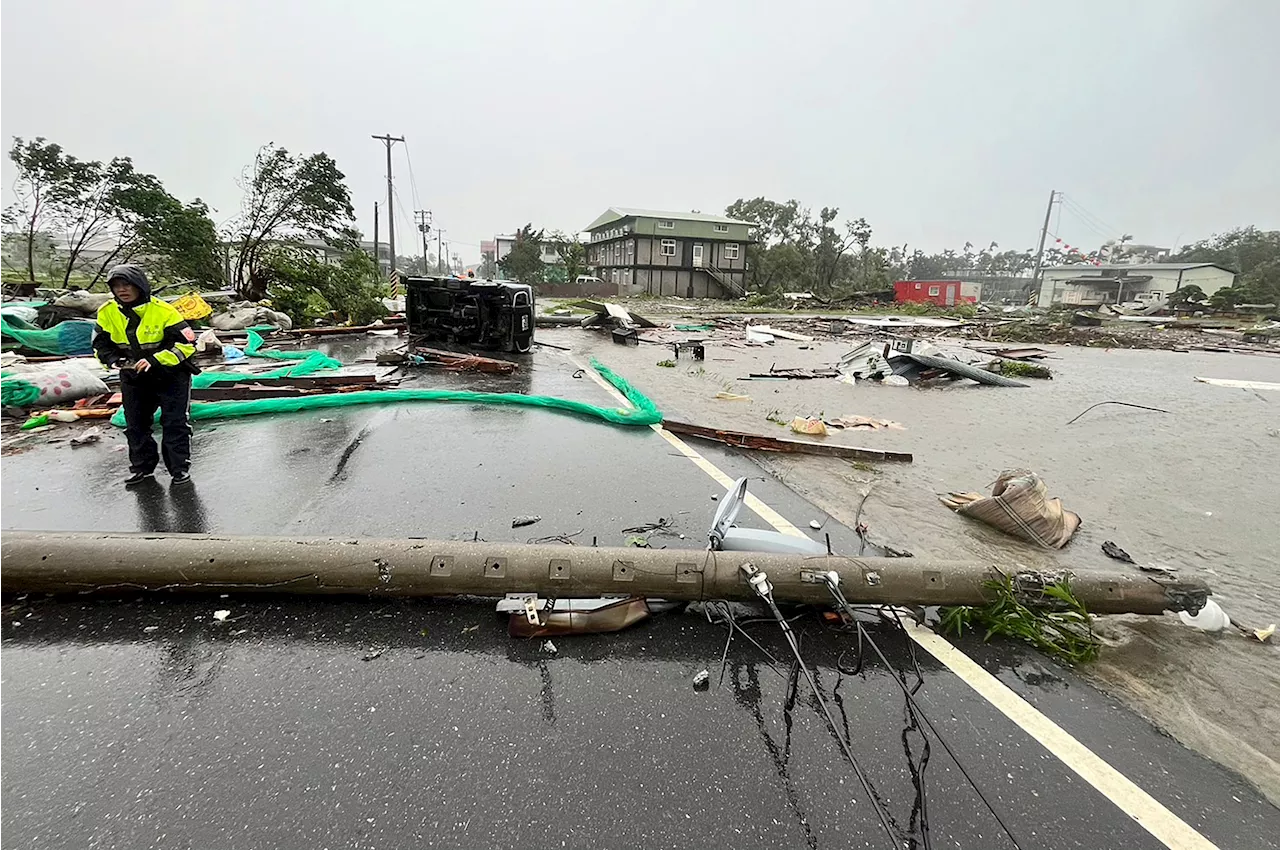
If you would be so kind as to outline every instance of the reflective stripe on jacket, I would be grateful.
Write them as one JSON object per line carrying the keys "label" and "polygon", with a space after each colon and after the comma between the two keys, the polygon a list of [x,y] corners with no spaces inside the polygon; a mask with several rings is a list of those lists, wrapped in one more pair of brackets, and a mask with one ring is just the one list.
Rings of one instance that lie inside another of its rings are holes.
{"label": "reflective stripe on jacket", "polygon": [[115,301],[106,302],[98,311],[97,324],[103,334],[107,335],[114,347],[128,352],[129,356],[138,360],[145,359],[157,366],[177,367],[194,354],[194,335],[186,321],[171,304],[157,300],[149,300],[133,307],[123,308]]}

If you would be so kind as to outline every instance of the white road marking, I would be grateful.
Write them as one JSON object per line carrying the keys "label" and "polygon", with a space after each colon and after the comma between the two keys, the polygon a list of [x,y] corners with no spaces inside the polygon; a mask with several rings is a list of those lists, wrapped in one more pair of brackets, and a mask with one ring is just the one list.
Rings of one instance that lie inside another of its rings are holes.
{"label": "white road marking", "polygon": [[[908,636],[1064,764],[1171,850],[1218,850],[1215,845],[1180,818],[945,639],[926,627],[904,620]],[[729,476],[678,437],[656,424],[653,429],[712,478],[727,489],[734,482]],[[798,528],[756,497],[749,494],[745,504],[780,533],[804,536]],[[593,369],[584,367],[572,360],[626,408],[633,405]]]}

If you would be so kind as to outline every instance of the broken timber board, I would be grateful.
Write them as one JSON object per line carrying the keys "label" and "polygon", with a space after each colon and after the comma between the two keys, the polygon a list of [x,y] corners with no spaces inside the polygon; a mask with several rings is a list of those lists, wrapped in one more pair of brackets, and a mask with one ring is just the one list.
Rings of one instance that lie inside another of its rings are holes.
{"label": "broken timber board", "polygon": [[292,329],[281,332],[287,335],[292,336],[315,336],[349,334],[362,333],[377,330],[400,330],[405,328],[406,324],[403,320],[391,320],[379,325],[345,326],[326,326],[310,328]]}
{"label": "broken timber board", "polygon": [[270,386],[236,385],[221,387],[195,388],[191,389],[191,399],[197,401],[234,400],[247,400],[267,398],[287,398],[368,390],[384,388],[377,384],[364,383],[359,384],[332,386],[324,388],[307,388],[287,386]]}
{"label": "broken timber board", "polygon": [[423,347],[414,347],[411,352],[420,355],[430,363],[460,370],[500,374],[510,374],[518,369],[518,364],[511,361],[495,359],[472,354],[466,354]]}
{"label": "broken timber board", "polygon": [[255,384],[266,387],[277,387],[314,388],[376,383],[377,379],[375,375],[343,375],[267,378],[247,374],[235,380],[218,381],[216,385],[230,387]]}
{"label": "broken timber board", "polygon": [[781,452],[821,455],[863,460],[912,462],[913,457],[911,453],[862,448],[786,439],[735,431],[711,428],[665,419],[660,426],[672,433],[715,441],[739,448]]}

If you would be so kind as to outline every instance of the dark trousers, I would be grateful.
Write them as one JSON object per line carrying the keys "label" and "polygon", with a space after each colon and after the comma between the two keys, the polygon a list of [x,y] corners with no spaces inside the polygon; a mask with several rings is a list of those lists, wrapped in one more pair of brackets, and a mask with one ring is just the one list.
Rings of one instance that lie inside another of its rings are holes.
{"label": "dark trousers", "polygon": [[[121,388],[131,473],[148,473],[154,471],[162,454],[166,469],[174,476],[187,472],[190,464],[191,429],[188,417],[192,376],[184,370],[153,367],[149,372],[137,374],[122,373]],[[162,447],[160,453],[152,436],[153,421],[158,408],[162,433]]]}

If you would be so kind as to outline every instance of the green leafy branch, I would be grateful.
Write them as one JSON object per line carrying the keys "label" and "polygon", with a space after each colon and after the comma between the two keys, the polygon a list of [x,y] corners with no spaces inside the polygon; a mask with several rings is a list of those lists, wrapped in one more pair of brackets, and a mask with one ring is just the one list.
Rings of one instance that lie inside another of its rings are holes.
{"label": "green leafy branch", "polygon": [[1083,603],[1075,596],[1066,577],[1059,582],[1046,585],[1040,590],[1052,605],[1042,609],[1031,609],[1021,601],[1012,576],[1002,574],[984,583],[992,598],[986,605],[945,607],[941,609],[941,626],[944,633],[961,636],[970,629],[985,629],[984,642],[998,635],[1026,642],[1049,655],[1071,664],[1090,662],[1097,658],[1101,643],[1092,630],[1092,620]]}

